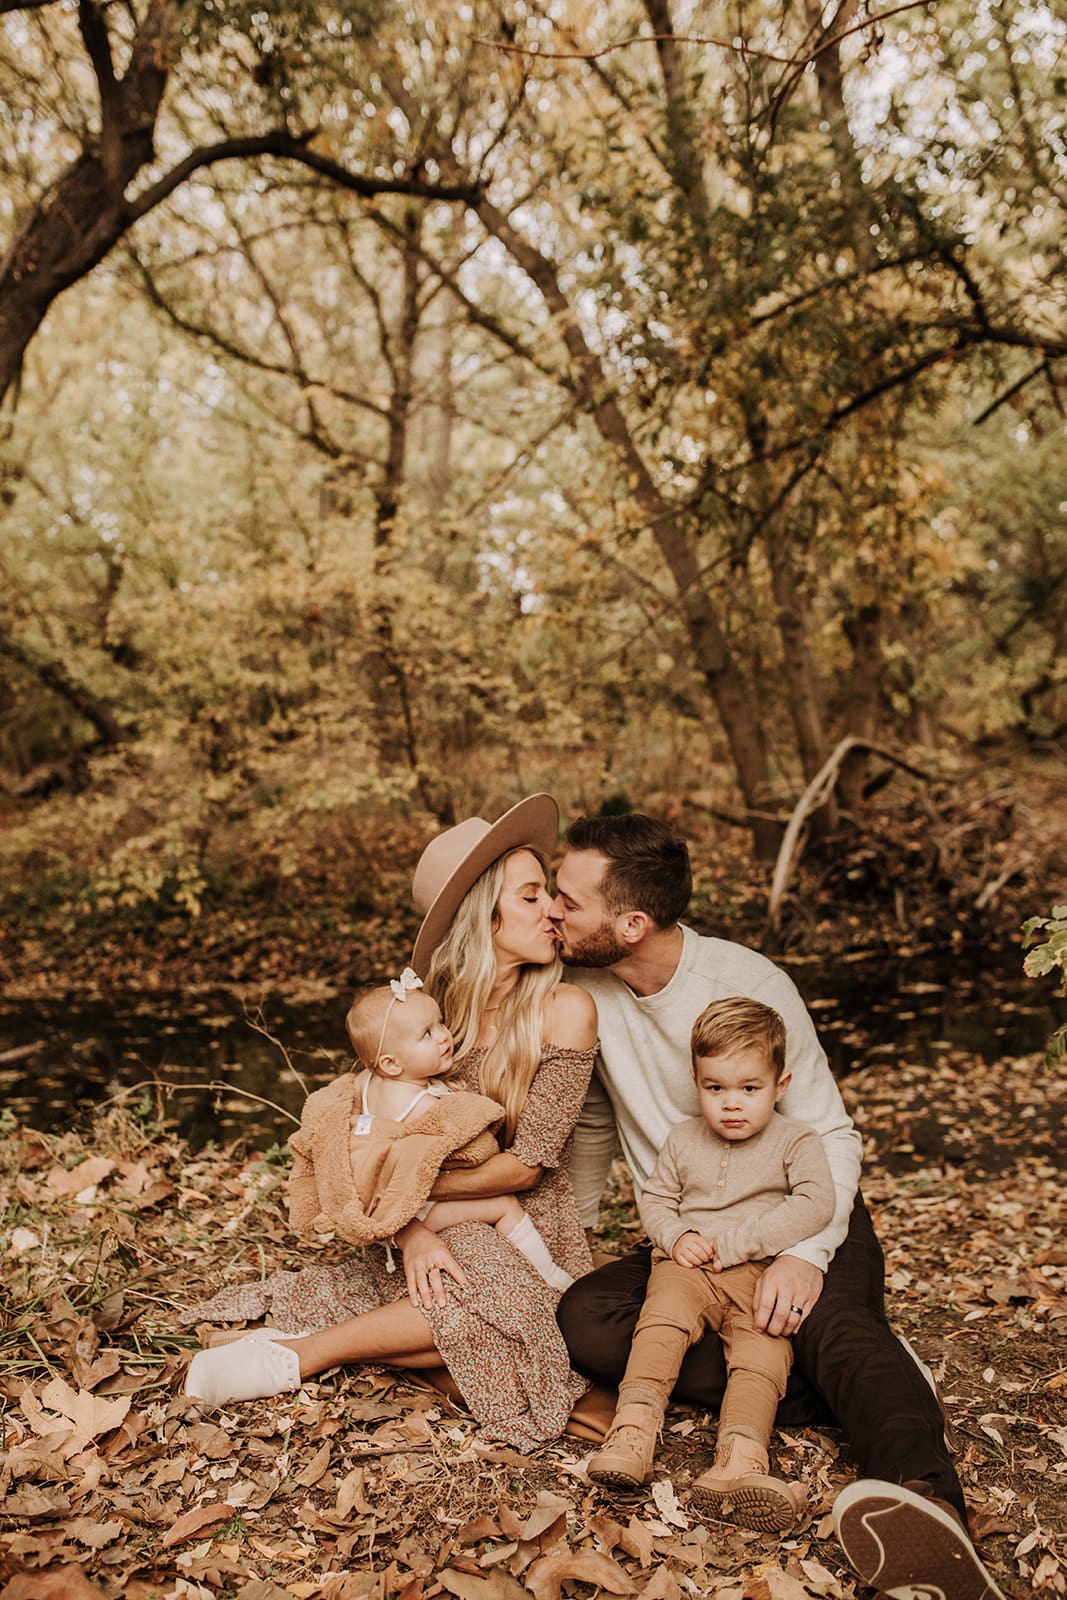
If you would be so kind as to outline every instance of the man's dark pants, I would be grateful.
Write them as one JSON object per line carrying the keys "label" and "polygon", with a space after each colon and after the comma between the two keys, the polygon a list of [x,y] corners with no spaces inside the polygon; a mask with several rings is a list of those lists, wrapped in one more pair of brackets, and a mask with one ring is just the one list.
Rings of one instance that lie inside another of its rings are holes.
{"label": "man's dark pants", "polygon": [[[788,1427],[827,1423],[841,1427],[862,1475],[899,1483],[928,1483],[933,1494],[966,1515],[962,1491],[946,1445],[940,1404],[920,1370],[888,1326],[884,1306],[884,1260],[864,1202],[857,1196],[847,1236],[826,1273],[821,1297],[793,1339],[795,1359],[787,1390],[777,1410],[777,1424]],[[560,1326],[576,1370],[604,1384],[617,1385],[623,1374],[650,1269],[650,1252],[646,1247],[579,1280],[563,1295],[558,1312]],[[686,1353],[672,1398],[718,1412],[727,1379],[722,1349],[718,1336],[710,1333]]]}

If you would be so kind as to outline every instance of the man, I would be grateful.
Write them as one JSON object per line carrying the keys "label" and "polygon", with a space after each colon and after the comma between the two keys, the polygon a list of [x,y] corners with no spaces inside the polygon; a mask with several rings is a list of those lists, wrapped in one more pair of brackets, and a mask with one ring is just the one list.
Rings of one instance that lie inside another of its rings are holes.
{"label": "man", "polygon": [[[834,1506],[836,1532],[848,1558],[864,1581],[901,1600],[920,1593],[950,1600],[1004,1600],[966,1537],[966,1508],[948,1452],[939,1402],[921,1367],[888,1326],[883,1303],[884,1262],[858,1188],[861,1143],[841,1100],[809,1014],[789,977],[761,954],[732,942],[699,936],[680,923],[692,893],[687,846],[664,824],[641,815],[578,820],[565,833],[554,911],[564,961],[597,1003],[602,1056],[575,1139],[571,1176],[586,1225],[593,1225],[607,1173],[619,1143],[639,1192],[672,1125],[699,1112],[689,1065],[689,1036],[695,1016],[711,1001],[742,994],[777,1009],[787,1023],[789,1084],[781,1112],[816,1128],[823,1140],[837,1195],[836,1213],[826,1230],[776,1258],[763,1273],[755,1300],[756,1326],[793,1339],[796,1363],[777,1418],[787,1426],[830,1420],[840,1425],[865,1477],[842,1492]],[[647,1249],[607,1265],[575,1284],[560,1301],[559,1320],[575,1367],[601,1382],[616,1385],[623,1372],[651,1264]],[[726,1378],[721,1343],[710,1333],[687,1353],[673,1394],[680,1400],[718,1411]]]}

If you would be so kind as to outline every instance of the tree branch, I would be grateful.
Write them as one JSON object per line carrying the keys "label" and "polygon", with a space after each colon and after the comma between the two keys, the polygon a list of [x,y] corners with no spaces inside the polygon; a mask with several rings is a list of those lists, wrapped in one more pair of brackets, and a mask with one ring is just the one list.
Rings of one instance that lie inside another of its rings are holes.
{"label": "tree branch", "polygon": [[385,194],[401,194],[433,200],[460,201],[476,206],[480,195],[477,185],[435,184],[418,179],[396,179],[372,178],[357,174],[307,147],[315,132],[296,137],[284,129],[275,129],[264,134],[232,139],[194,149],[166,175],[141,193],[127,208],[128,220],[134,222],[166,200],[192,173],[223,161],[269,155],[296,162],[321,174],[337,185],[364,198],[372,198]]}
{"label": "tree branch", "polygon": [[122,99],[113,64],[107,27],[93,0],[79,0],[78,15],[79,29],[97,81],[101,121],[101,148],[103,165],[109,187],[118,195],[122,188]]}

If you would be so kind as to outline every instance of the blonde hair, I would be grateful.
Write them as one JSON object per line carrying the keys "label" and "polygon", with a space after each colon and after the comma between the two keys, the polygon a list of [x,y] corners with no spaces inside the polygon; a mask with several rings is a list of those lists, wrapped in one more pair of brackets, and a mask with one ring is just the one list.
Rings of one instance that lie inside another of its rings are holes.
{"label": "blonde hair", "polygon": [[[497,908],[508,859],[524,851],[534,855],[544,870],[547,865],[537,850],[524,846],[507,853],[482,873],[462,900],[449,928],[433,954],[426,980],[426,991],[437,1001],[452,1032],[457,1065],[476,1047],[477,1036],[495,980],[496,962],[492,939],[498,920]],[[547,964],[522,966],[517,982],[499,1009],[497,1034],[480,1065],[479,1082],[480,1091],[502,1105],[506,1114],[502,1142],[511,1141],[542,1055],[545,1009],[561,978],[562,965],[557,955]]]}
{"label": "blonde hair", "polygon": [[734,997],[710,1003],[695,1020],[691,1035],[691,1048],[695,1070],[696,1059],[730,1055],[745,1049],[762,1050],[777,1082],[785,1069],[786,1049],[786,1030],[783,1020],[777,1011],[762,1003],[746,997]]}

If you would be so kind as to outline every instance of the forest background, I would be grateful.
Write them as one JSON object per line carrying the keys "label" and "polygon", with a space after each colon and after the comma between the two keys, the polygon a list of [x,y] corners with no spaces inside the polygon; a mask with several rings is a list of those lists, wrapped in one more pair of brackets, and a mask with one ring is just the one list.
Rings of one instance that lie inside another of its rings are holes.
{"label": "forest background", "polygon": [[[29,1060],[65,1002],[144,1006],[154,1027],[212,989],[329,994],[394,969],[415,930],[409,872],[433,829],[546,787],[568,814],[641,807],[671,818],[694,843],[694,924],[811,960],[912,950],[920,976],[945,951],[974,976],[974,945],[1012,943],[1033,917],[1037,978],[1062,978],[1067,707],[1067,11],[1062,0],[736,0],[0,0],[0,945],[5,1001],[35,1014]],[[204,1288],[303,1260],[284,1213],[284,1152],[239,1141],[190,1153],[157,1097],[42,1133],[0,1111],[5,1284],[0,1313],[4,1600],[243,1596],[247,1600],[559,1600],[563,1593],[852,1600],[828,1511],[854,1467],[832,1430],[800,1430],[777,1444],[811,1487],[812,1521],[779,1544],[704,1523],[682,1502],[707,1452],[713,1419],[683,1410],[664,1445],[668,1474],[626,1508],[597,1499],[574,1439],[527,1458],[486,1445],[463,1412],[372,1368],[332,1374],[271,1411],[205,1418],[179,1392],[193,1337],[175,1318]],[[1004,1593],[1066,1595],[1067,1369],[1056,1365],[1067,1308],[1062,1195],[1064,1065],[958,1049],[943,1039],[928,1061],[893,1041],[842,1081],[865,1142],[865,1192],[886,1247],[892,1315],[934,1370],[950,1409],[975,1538]],[[638,1229],[624,1171],[602,1209],[600,1243],[624,1250]]]}
{"label": "forest background", "polygon": [[7,248],[0,270],[0,899],[8,979],[24,987],[157,973],[164,955],[208,961],[216,975],[316,961],[327,944],[347,973],[393,959],[413,927],[407,874],[432,827],[548,787],[567,813],[633,805],[671,815],[697,846],[697,918],[761,936],[775,857],[801,794],[807,816],[774,884],[774,946],[805,949],[933,937],[1016,937],[1022,917],[1051,909],[1063,832],[1067,479],[1064,408],[1067,13],[1037,0],[978,4],[492,4],[5,0],[0,5],[0,210]]}

